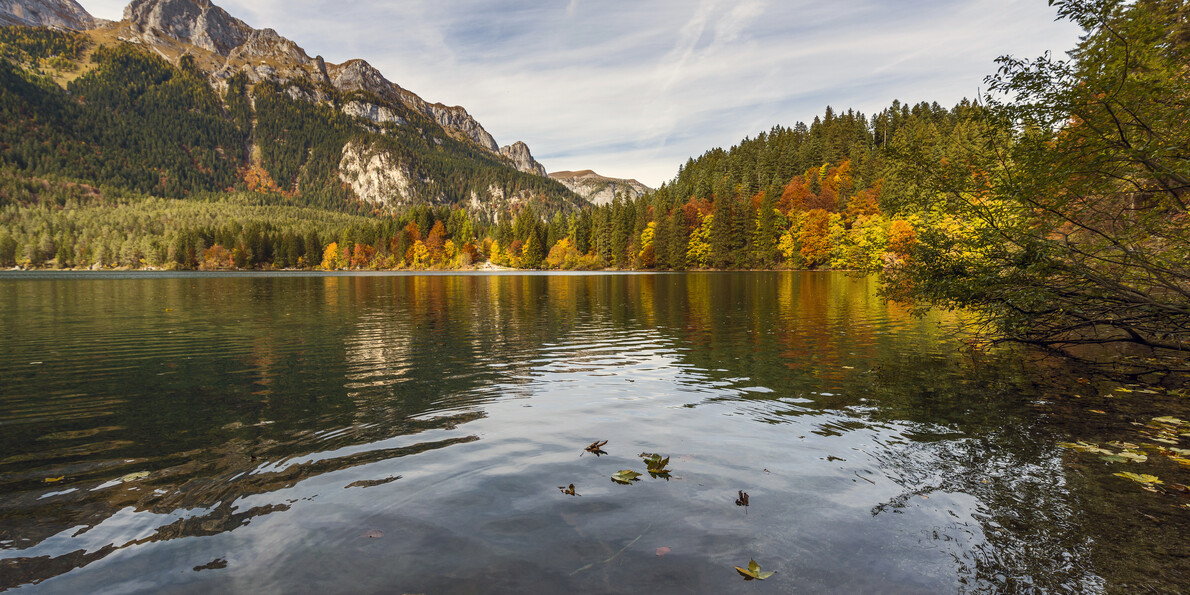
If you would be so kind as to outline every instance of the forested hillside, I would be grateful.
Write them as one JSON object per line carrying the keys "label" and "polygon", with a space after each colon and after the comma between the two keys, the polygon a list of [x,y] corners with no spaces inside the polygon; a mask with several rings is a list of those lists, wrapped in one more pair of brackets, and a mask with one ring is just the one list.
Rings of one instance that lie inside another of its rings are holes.
{"label": "forested hillside", "polygon": [[[474,203],[474,198],[496,188],[501,196],[530,195],[545,210],[573,209],[581,200],[553,180],[516,171],[495,155],[451,135],[424,115],[360,91],[345,93],[331,87],[318,89],[325,102],[306,101],[302,94],[314,91],[309,81],[299,79],[250,85],[243,73],[231,78],[220,93],[188,54],[173,65],[146,47],[125,43],[92,47],[87,34],[38,28],[0,27],[0,150],[1,161],[29,174],[57,176],[170,198],[182,198],[201,192],[260,190],[295,198],[302,204],[346,212],[369,213],[378,207],[353,196],[339,175],[344,147],[349,141],[382,149],[399,161],[419,183],[411,186],[402,204],[468,204],[491,215],[508,205]],[[401,115],[404,125],[373,125],[343,113],[341,105],[364,99]],[[56,81],[71,78],[63,88]]]}

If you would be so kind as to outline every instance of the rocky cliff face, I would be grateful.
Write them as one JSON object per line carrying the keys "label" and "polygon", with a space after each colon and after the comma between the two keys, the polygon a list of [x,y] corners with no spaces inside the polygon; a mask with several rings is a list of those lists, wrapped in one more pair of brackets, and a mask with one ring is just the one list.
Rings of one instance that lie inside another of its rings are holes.
{"label": "rocky cliff face", "polygon": [[597,205],[603,205],[611,203],[617,194],[633,200],[654,190],[633,179],[621,179],[604,177],[590,170],[584,170],[576,172],[566,171],[550,173],[549,177],[561,183],[580,196]]}
{"label": "rocky cliff face", "polygon": [[341,181],[350,186],[358,198],[373,205],[385,207],[404,205],[411,196],[411,189],[413,182],[405,167],[386,152],[377,151],[370,147],[359,143],[349,143],[344,147],[339,169]]}
{"label": "rocky cliff face", "polygon": [[510,160],[518,170],[524,172],[546,177],[546,171],[544,167],[534,159],[528,147],[525,143],[519,141],[511,145],[500,148],[500,154]]}
{"label": "rocky cliff face", "polygon": [[232,50],[244,44],[253,33],[253,29],[207,0],[134,0],[124,11],[124,20],[130,22],[138,29],[148,34],[163,34],[174,39],[199,47],[223,56],[228,56]]}
{"label": "rocky cliff face", "polygon": [[270,29],[256,30],[207,0],[135,0],[125,11],[125,19],[142,41],[152,44],[162,35],[203,49],[227,59],[214,75],[221,80],[244,71],[253,82],[264,80],[282,81],[295,78],[306,78],[320,84],[330,84],[342,91],[367,91],[387,101],[399,103],[424,114],[447,130],[493,153],[500,152],[496,141],[464,108],[427,102],[417,95],[386,79],[381,72],[364,60],[351,60],[339,65],[325,63],[319,58],[311,59],[301,47]]}
{"label": "rocky cliff face", "polygon": [[27,26],[42,26],[78,30],[85,30],[97,26],[101,21],[93,17],[81,6],[73,0],[0,0],[0,26],[22,25]]}

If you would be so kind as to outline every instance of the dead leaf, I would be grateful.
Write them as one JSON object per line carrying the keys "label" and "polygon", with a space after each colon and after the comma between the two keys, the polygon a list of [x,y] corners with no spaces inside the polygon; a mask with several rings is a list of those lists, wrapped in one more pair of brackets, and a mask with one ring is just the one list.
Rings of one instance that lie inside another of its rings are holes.
{"label": "dead leaf", "polygon": [[668,457],[662,458],[661,455],[654,453],[641,453],[641,456],[646,465],[648,473],[654,477],[663,477],[668,479],[671,471],[667,468],[670,458]]}
{"label": "dead leaf", "polygon": [[65,479],[65,475],[61,477],[51,478],[45,478],[44,481],[46,483],[55,483],[63,481]]}
{"label": "dead leaf", "polygon": [[656,549],[656,557],[663,557],[667,554],[671,552],[671,547],[660,547]]}
{"label": "dead leaf", "polygon": [[586,447],[585,451],[599,456],[606,454],[606,451],[602,450],[602,447],[606,445],[609,441],[606,440],[602,441],[596,441],[587,447]]}
{"label": "dead leaf", "polygon": [[744,577],[745,581],[758,580],[765,580],[775,574],[775,572],[762,572],[758,563],[751,559],[747,569],[739,567],[735,567],[738,573]]}
{"label": "dead leaf", "polygon": [[611,481],[624,485],[628,485],[632,482],[639,481],[639,477],[643,474],[629,470],[621,470],[611,476]]}
{"label": "dead leaf", "polygon": [[228,564],[226,560],[218,558],[204,565],[194,567],[192,571],[197,572],[206,570],[221,569],[227,568]]}
{"label": "dead leaf", "polygon": [[737,506],[748,507],[749,505],[749,495],[741,490],[738,490],[738,497],[735,503]]}
{"label": "dead leaf", "polygon": [[568,488],[565,486],[559,486],[559,488],[563,494],[573,496],[582,496],[579,494],[577,494],[575,486],[572,482]]}

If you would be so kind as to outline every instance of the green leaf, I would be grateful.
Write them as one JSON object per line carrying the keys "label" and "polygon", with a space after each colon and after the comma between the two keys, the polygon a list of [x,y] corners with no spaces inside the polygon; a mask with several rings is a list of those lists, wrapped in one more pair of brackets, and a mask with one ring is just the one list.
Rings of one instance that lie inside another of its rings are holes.
{"label": "green leaf", "polygon": [[629,470],[621,470],[611,476],[611,480],[614,482],[627,485],[635,481],[639,481],[639,477],[643,474]]}

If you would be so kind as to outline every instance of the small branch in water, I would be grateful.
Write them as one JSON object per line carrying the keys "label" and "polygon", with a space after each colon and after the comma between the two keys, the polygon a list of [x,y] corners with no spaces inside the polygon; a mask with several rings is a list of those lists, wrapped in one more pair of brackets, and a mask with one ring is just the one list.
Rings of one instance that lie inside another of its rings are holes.
{"label": "small branch in water", "polygon": [[856,470],[854,473],[858,478],[863,480],[873,485],[876,485],[876,482],[873,481],[864,477],[860,476]]}
{"label": "small branch in water", "polygon": [[[609,558],[603,561],[602,564],[608,564],[615,560],[623,553],[638,542],[651,528],[652,524],[650,524],[645,531]],[[572,572],[569,576],[574,576],[583,571],[588,570],[594,567],[597,563],[591,563]]]}

